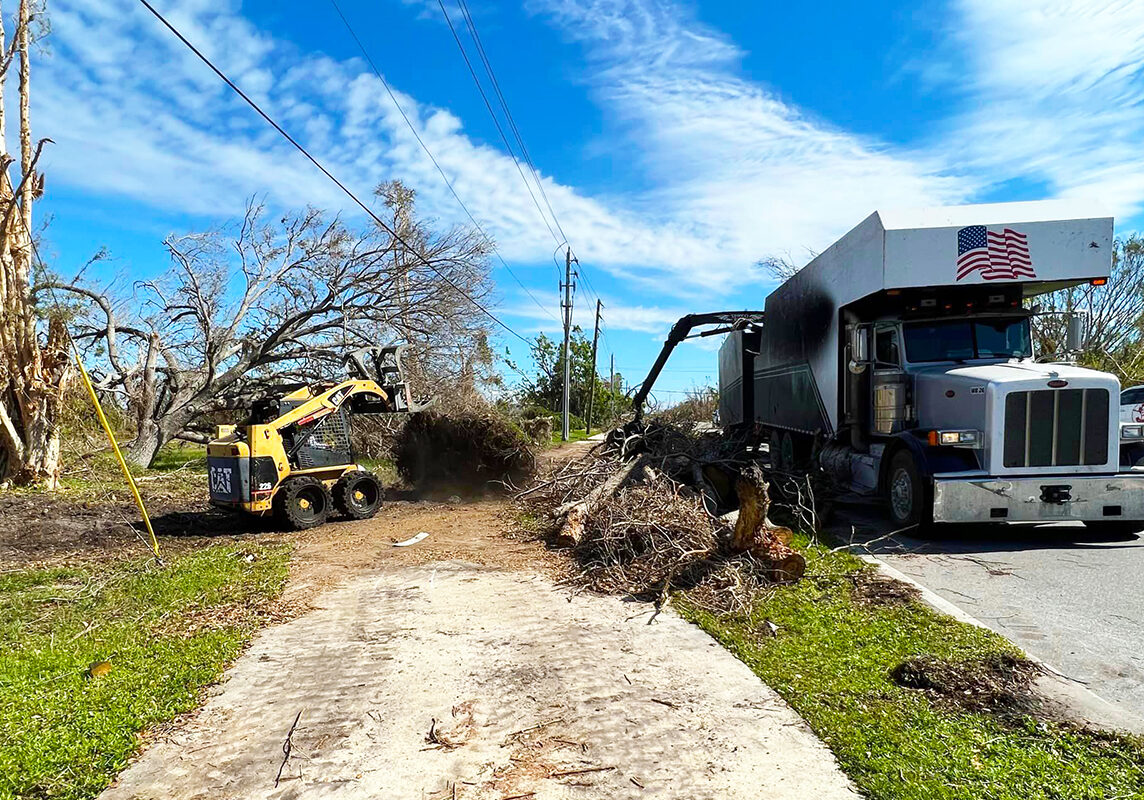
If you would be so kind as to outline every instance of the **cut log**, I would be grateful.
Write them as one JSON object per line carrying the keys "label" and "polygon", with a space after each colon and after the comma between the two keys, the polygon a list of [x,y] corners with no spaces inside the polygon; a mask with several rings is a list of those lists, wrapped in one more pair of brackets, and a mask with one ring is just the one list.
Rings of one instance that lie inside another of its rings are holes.
{"label": "cut log", "polygon": [[740,502],[739,512],[734,522],[731,545],[733,550],[740,552],[749,552],[767,565],[769,579],[775,582],[791,582],[799,580],[805,574],[805,558],[791,548],[793,533],[789,528],[772,524],[767,517],[770,502],[767,483],[759,466],[753,464],[744,470],[736,484]]}
{"label": "cut log", "polygon": [[557,519],[564,518],[556,537],[558,544],[570,546],[577,545],[582,537],[584,524],[589,514],[604,500],[615,494],[626,480],[639,466],[647,463],[648,459],[643,455],[626,463],[610,477],[580,500],[562,505],[555,510],[554,515]]}

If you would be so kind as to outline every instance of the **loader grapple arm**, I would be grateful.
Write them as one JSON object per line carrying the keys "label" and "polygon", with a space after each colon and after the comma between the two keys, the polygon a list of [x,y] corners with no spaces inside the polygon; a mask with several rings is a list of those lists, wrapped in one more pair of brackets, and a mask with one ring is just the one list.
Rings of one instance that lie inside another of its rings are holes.
{"label": "loader grapple arm", "polygon": [[360,348],[347,354],[344,358],[347,367],[352,377],[373,381],[385,389],[391,399],[391,405],[372,404],[363,398],[351,409],[356,413],[398,413],[419,411],[431,405],[432,401],[419,404],[413,401],[408,385],[405,380],[401,360],[406,344],[392,346]]}

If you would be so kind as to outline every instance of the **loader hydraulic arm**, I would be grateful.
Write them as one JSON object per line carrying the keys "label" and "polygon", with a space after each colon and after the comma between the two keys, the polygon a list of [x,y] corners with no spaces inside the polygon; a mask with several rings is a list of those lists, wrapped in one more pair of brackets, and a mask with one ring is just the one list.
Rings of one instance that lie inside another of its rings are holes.
{"label": "loader hydraulic arm", "polygon": [[[636,422],[642,420],[644,404],[656,380],[676,346],[681,342],[689,338],[710,336],[743,329],[749,326],[762,324],[764,317],[764,311],[722,311],[685,315],[674,324],[654,364],[633,399],[633,406]],[[720,325],[720,327],[695,334],[691,334],[692,329],[707,325]]]}

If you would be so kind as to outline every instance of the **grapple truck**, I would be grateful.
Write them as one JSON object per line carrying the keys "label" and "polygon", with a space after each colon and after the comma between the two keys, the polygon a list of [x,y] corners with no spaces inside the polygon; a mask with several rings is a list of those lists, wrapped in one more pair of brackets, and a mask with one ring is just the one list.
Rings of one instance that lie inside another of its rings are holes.
{"label": "grapple truck", "polygon": [[1142,453],[1141,426],[1120,422],[1117,377],[1067,362],[1084,341],[1085,316],[1071,313],[1058,322],[1069,332],[1062,353],[1034,353],[1031,332],[1036,295],[1086,283],[1101,285],[1110,277],[1114,221],[1078,204],[1052,202],[982,205],[873,213],[768,296],[762,324],[728,334],[719,353],[720,423],[725,427],[754,429],[768,443],[775,468],[798,473],[816,467],[843,493],[884,499],[895,525],[926,527],[936,524],[1080,521],[1091,528],[1144,529],[1144,469],[1133,469]]}

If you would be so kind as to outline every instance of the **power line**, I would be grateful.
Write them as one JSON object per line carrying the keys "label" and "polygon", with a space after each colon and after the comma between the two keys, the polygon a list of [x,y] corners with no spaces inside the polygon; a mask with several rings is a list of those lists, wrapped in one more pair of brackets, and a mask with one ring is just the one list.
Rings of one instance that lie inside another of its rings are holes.
{"label": "power line", "polygon": [[351,199],[385,231],[410,252],[414,254],[441,279],[469,301],[487,316],[511,334],[527,344],[532,343],[512,328],[447,277],[389,226],[371,209],[287,132],[245,93],[175,27],[146,0],[138,1],[169,30],[241,98],[281,135]]}
{"label": "power line", "polygon": [[475,83],[482,99],[507,150],[512,158],[529,194],[541,217],[553,238],[558,244],[565,244],[551,226],[527,178],[500,122],[496,115],[452,21],[442,0],[437,0],[449,28],[460,51],[467,68]]}
{"label": "power line", "polygon": [[[559,233],[563,240],[562,244],[569,244],[568,238],[548,197],[535,164],[529,152],[502,91],[482,42],[474,19],[465,0],[458,0],[458,4],[477,50],[478,54],[519,148],[529,168],[537,187]],[[586,289],[592,299],[601,300],[600,296],[589,278],[586,268],[581,265],[578,273],[584,280]],[[485,103],[499,130],[500,126],[486,98]],[[444,8],[443,0],[439,0],[448,23],[448,15]],[[467,56],[465,61],[470,67],[470,73],[474,72]],[[474,79],[480,91],[481,86],[474,73]],[[453,30],[455,40],[458,34]],[[502,130],[502,139],[505,138]]]}
{"label": "power line", "polygon": [[[535,165],[530,156],[509,109],[477,31],[466,2],[460,0],[459,5],[482,62],[521,151],[527,163],[559,234],[553,230],[521,166],[518,158],[480,80],[443,1],[437,0],[441,11],[485,106],[537,210],[557,245],[557,249],[570,243],[547,196]],[[586,289],[592,299],[601,299],[577,258],[578,275],[584,279]],[[557,262],[558,276],[561,267]]]}
{"label": "power line", "polygon": [[538,172],[512,115],[481,41],[475,22],[468,8],[466,0],[459,0],[459,5],[482,62],[512,131],[525,160],[528,165],[546,206],[561,236],[567,241],[567,237],[549,200]]}
{"label": "power line", "polygon": [[554,320],[559,321],[555,314],[537,299],[511,268],[495,247],[495,244],[478,222],[458,194],[449,178],[429,148],[412,122],[381,72],[371,57],[349,21],[336,1],[330,0],[333,7],[369,65],[383,86],[394,105],[419,144],[439,173],[455,199],[475,227],[494,248],[494,253],[507,271],[533,301],[540,308]]}

